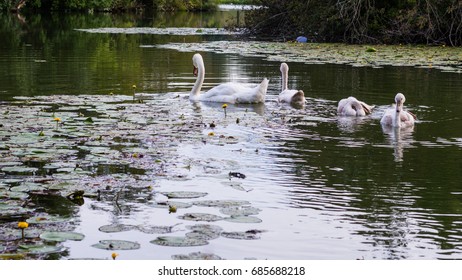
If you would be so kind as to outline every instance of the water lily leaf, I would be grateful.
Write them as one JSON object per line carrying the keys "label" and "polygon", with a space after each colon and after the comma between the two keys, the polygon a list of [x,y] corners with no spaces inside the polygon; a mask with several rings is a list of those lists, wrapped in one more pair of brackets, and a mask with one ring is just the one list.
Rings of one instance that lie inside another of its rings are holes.
{"label": "water lily leaf", "polygon": [[42,216],[38,216],[32,217],[26,220],[29,224],[37,224],[56,223],[69,221],[69,219],[67,218],[57,216],[45,215],[40,215]]}
{"label": "water lily leaf", "polygon": [[210,240],[218,238],[220,236],[221,228],[219,231],[209,230],[205,229],[197,230],[195,230],[191,232],[185,234],[185,236],[191,238],[195,239],[199,239]]}
{"label": "water lily leaf", "polygon": [[251,240],[260,239],[260,236],[263,231],[259,230],[247,230],[249,231],[241,232],[223,232],[222,231],[221,236],[228,238],[234,239],[238,239]]}
{"label": "water lily leaf", "polygon": [[224,208],[236,206],[240,206],[249,204],[251,203],[247,201],[229,200],[205,200],[203,201],[197,201],[193,203],[193,204],[197,206],[214,207]]}
{"label": "water lily leaf", "polygon": [[211,222],[221,220],[224,218],[213,214],[201,213],[188,213],[183,215],[178,217],[178,218],[186,220],[194,221],[198,221]]}
{"label": "water lily leaf", "polygon": [[11,192],[6,192],[6,197],[13,200],[23,200],[27,199],[29,195],[27,193],[21,192],[17,192],[9,191]]}
{"label": "water lily leaf", "polygon": [[38,191],[42,191],[46,189],[40,184],[36,184],[28,183],[26,184],[22,184],[18,186],[10,188],[10,191],[15,192],[23,192]]}
{"label": "water lily leaf", "polygon": [[174,224],[176,225],[168,226],[138,226],[137,229],[142,232],[148,234],[161,234],[172,233],[175,226],[180,225],[178,224]]}
{"label": "water lily leaf", "polygon": [[130,225],[116,224],[112,224],[110,225],[105,225],[100,227],[99,230],[99,231],[103,232],[108,233],[120,232],[129,231],[135,228],[135,226]]}
{"label": "water lily leaf", "polygon": [[160,208],[168,208],[171,206],[178,208],[176,209],[184,208],[188,208],[192,207],[192,203],[181,202],[177,201],[166,201],[164,202],[156,202],[152,204],[153,207]]}
{"label": "water lily leaf", "polygon": [[167,192],[161,193],[171,199],[174,198],[183,199],[187,199],[203,197],[207,195],[207,193],[203,192],[192,192],[182,191],[179,191],[175,192]]}
{"label": "water lily leaf", "polygon": [[140,248],[140,244],[136,242],[121,240],[102,240],[97,243],[98,244],[94,244],[91,246],[99,249],[112,250],[136,250]]}
{"label": "water lily leaf", "polygon": [[50,232],[44,232],[40,234],[40,238],[43,240],[49,241],[62,242],[68,240],[79,241],[83,240],[85,236],[83,234],[74,232],[60,232],[56,231],[54,232],[48,231]]}
{"label": "water lily leaf", "polygon": [[230,217],[224,218],[225,221],[237,223],[261,223],[262,221],[262,220],[256,217],[252,216],[232,216]]}
{"label": "water lily leaf", "polygon": [[[0,203],[0,220],[15,220],[32,212],[33,211],[24,208],[20,206],[12,204]],[[2,197],[1,193],[0,192],[0,197]]]}
{"label": "water lily leaf", "polygon": [[163,246],[182,247],[197,246],[201,246],[209,244],[206,240],[202,239],[198,239],[186,237],[166,236],[161,236],[156,239],[149,242],[151,243]]}
{"label": "water lily leaf", "polygon": [[24,164],[21,162],[13,161],[9,161],[11,162],[0,162],[0,169],[4,167],[11,166],[19,166]]}
{"label": "water lily leaf", "polygon": [[261,210],[257,208],[249,206],[245,206],[241,207],[232,207],[222,208],[221,207],[220,212],[226,215],[235,216],[240,216],[257,215]]}
{"label": "water lily leaf", "polygon": [[184,254],[173,255],[172,258],[174,260],[222,260],[224,259],[218,256],[218,255],[206,253],[198,252],[193,252],[191,253],[186,255]]}
{"label": "water lily leaf", "polygon": [[6,166],[8,167],[3,167],[1,170],[6,173],[18,175],[29,175],[37,172],[38,170],[39,169],[34,167],[18,166]]}
{"label": "water lily leaf", "polygon": [[44,244],[36,244],[32,245],[19,245],[18,252],[24,252],[28,254],[44,254],[57,253],[62,251],[63,249],[62,247],[46,245]]}

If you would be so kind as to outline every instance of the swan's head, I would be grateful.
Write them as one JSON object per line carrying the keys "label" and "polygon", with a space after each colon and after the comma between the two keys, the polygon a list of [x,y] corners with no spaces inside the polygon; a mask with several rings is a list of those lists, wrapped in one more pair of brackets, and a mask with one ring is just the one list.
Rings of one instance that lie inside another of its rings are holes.
{"label": "swan's head", "polygon": [[197,76],[198,74],[198,69],[202,64],[203,66],[203,60],[202,56],[198,53],[194,54],[192,59],[193,63],[193,72],[194,76]]}
{"label": "swan's head", "polygon": [[402,109],[403,105],[405,101],[405,97],[402,93],[398,93],[395,97],[396,107],[396,112],[399,113]]}
{"label": "swan's head", "polygon": [[280,70],[282,73],[285,73],[289,71],[289,66],[285,63],[281,63]]}

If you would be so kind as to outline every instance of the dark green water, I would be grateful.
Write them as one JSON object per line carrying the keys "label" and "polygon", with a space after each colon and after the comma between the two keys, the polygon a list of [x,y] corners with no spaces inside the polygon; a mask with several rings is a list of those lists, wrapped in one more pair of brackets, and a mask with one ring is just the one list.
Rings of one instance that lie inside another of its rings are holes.
{"label": "dark green water", "polygon": [[[241,139],[238,144],[210,146],[194,143],[175,146],[182,163],[191,163],[193,167],[185,180],[155,178],[160,191],[177,190],[208,191],[211,199],[229,198],[249,201],[262,212],[257,216],[263,221],[251,227],[264,231],[259,240],[213,240],[212,244],[197,248],[156,247],[147,241],[156,238],[151,235],[129,232],[108,235],[97,230],[101,225],[113,223],[139,224],[151,219],[162,220],[171,225],[182,222],[164,213],[160,214],[145,201],[133,199],[130,206],[138,210],[122,213],[109,209],[111,204],[89,200],[77,209],[76,231],[85,233],[84,241],[64,243],[71,258],[108,257],[106,251],[88,247],[101,239],[134,239],[142,244],[141,249],[123,253],[127,259],[168,259],[173,254],[199,251],[213,253],[227,259],[259,258],[264,259],[462,259],[462,75],[431,69],[420,69],[411,67],[357,68],[345,65],[290,63],[289,86],[303,89],[308,100],[307,106],[300,110],[278,105],[275,101],[280,85],[279,62],[268,61],[261,58],[203,52],[207,70],[206,83],[213,84],[231,80],[258,82],[263,76],[271,80],[266,104],[262,106],[229,106],[229,112],[256,112],[264,121],[244,127],[233,124],[217,128],[216,133],[228,133]],[[151,17],[98,15],[55,17],[34,16],[22,20],[10,15],[0,15],[0,102],[6,103],[19,96],[58,95],[131,95],[134,83],[140,93],[158,95],[157,100],[168,108],[163,96],[167,93],[187,94],[193,83],[191,59],[193,54],[158,48],[157,44],[223,40],[226,36],[87,33],[74,30],[107,27],[174,27],[189,26],[200,28],[221,26],[236,11],[211,15],[189,15]],[[397,133],[383,130],[379,122],[382,113],[392,102],[396,92],[405,93],[407,100],[405,106],[419,117],[414,130]],[[338,100],[351,95],[377,106],[372,116],[361,119],[340,118],[335,115]],[[199,109],[186,101],[179,106],[178,112],[206,118],[222,114],[221,105],[202,104]],[[218,190],[227,181],[228,171],[238,171],[248,175],[240,184],[248,191]],[[238,223],[214,222],[228,230],[248,230],[249,226]],[[145,105],[161,106],[152,102]]]}

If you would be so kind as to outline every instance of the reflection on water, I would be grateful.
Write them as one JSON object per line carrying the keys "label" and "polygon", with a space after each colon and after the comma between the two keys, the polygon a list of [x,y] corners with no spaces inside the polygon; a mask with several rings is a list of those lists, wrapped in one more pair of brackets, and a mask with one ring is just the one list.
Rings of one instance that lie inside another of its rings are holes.
{"label": "reflection on water", "polygon": [[404,149],[408,148],[412,148],[412,144],[413,140],[412,135],[414,130],[414,126],[410,127],[401,128],[382,125],[383,132],[387,135],[390,143],[394,149],[394,153],[395,161],[399,162],[403,160],[403,155]]}
{"label": "reflection on water", "polygon": [[[215,40],[206,36],[93,34],[75,31],[76,28],[122,27],[133,19],[119,21],[105,15],[100,17],[36,19],[29,23],[30,32],[13,18],[2,16],[1,33],[12,40],[0,46],[0,98],[3,112],[21,110],[6,103],[18,96],[59,95],[67,96],[49,108],[40,103],[30,107],[32,114],[43,114],[37,106],[43,106],[50,112],[61,107],[60,115],[78,119],[78,112],[91,114],[97,122],[92,132],[96,139],[85,140],[76,153],[48,160],[91,163],[80,167],[94,175],[85,177],[78,184],[102,190],[99,198],[85,198],[85,203],[77,208],[76,230],[87,236],[81,242],[69,241],[63,244],[70,249],[68,258],[108,258],[108,252],[90,246],[105,239],[122,239],[140,242],[141,249],[125,251],[119,258],[134,259],[170,259],[172,255],[198,252],[212,253],[227,259],[259,258],[266,259],[460,259],[462,255],[461,239],[462,193],[460,188],[462,148],[461,80],[459,75],[430,69],[387,67],[381,69],[355,68],[344,65],[308,65],[293,62],[290,66],[291,85],[305,91],[308,103],[301,110],[275,103],[280,87],[279,62],[227,54],[202,53],[207,63],[206,87],[233,80],[257,83],[263,76],[270,79],[267,102],[262,105],[229,105],[225,116],[220,103],[190,103],[187,96],[195,80],[191,67],[191,54],[156,48],[139,47],[173,41],[179,42]],[[216,225],[226,232],[263,231],[258,240],[240,240],[221,237],[209,241],[208,245],[196,247],[172,247],[155,245],[149,242],[162,235],[183,236],[191,231],[188,227],[200,223]],[[251,217],[260,219],[261,223],[246,223],[224,219],[213,222],[197,222],[178,218],[189,213],[204,213],[229,218],[219,207],[204,206],[204,200],[244,201],[261,211]],[[385,130],[379,123],[382,112],[395,92],[405,92],[408,106],[420,120],[412,130]],[[336,113],[337,101],[350,94],[377,106],[373,115],[362,118],[339,118]],[[206,192],[207,197],[169,199],[164,193],[179,191]],[[128,100],[96,101],[80,95],[129,96]],[[127,230],[109,233],[98,230],[102,225],[130,225]],[[103,158],[119,157],[133,155],[114,166],[98,162]],[[98,147],[97,134],[106,136],[118,133],[106,147]],[[1,140],[11,142],[9,131],[14,123],[2,123]],[[131,103],[132,84],[137,84],[136,97],[145,99],[143,103]],[[0,192],[8,187],[9,176],[1,172]],[[177,213],[169,213],[165,208],[167,200],[177,203]],[[247,175],[245,179],[229,178],[229,171]],[[154,231],[158,226],[173,227],[170,233]],[[55,172],[48,180],[65,179],[63,173]],[[132,21],[141,26],[157,26],[153,23]],[[0,142],[2,156],[8,153],[7,147]],[[56,138],[61,147],[71,140]],[[76,209],[68,206],[67,215]],[[56,26],[64,28],[58,32]]]}

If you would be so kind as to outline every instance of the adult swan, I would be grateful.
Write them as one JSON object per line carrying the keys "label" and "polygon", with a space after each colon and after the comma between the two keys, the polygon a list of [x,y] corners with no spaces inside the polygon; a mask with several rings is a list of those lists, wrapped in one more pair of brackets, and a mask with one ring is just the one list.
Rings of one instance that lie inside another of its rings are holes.
{"label": "adult swan", "polygon": [[395,99],[396,105],[391,108],[387,109],[381,119],[381,124],[385,126],[389,126],[398,128],[413,127],[416,117],[415,115],[409,112],[403,110],[403,105],[405,101],[405,96],[401,93],[397,93]]}
{"label": "adult swan", "polygon": [[281,73],[282,83],[282,87],[281,92],[278,97],[278,101],[282,103],[288,103],[296,107],[303,107],[306,101],[304,94],[305,93],[301,90],[288,89],[288,76],[289,66],[285,63],[281,63],[280,69]]}
{"label": "adult swan", "polygon": [[205,68],[202,56],[197,53],[192,58],[194,68],[193,73],[197,78],[189,97],[190,101],[203,101],[229,103],[233,104],[236,103],[264,103],[268,86],[269,80],[265,78],[263,80],[260,84],[256,86],[254,85],[232,82],[225,83],[218,85],[203,93],[199,93],[203,84],[205,75]]}

